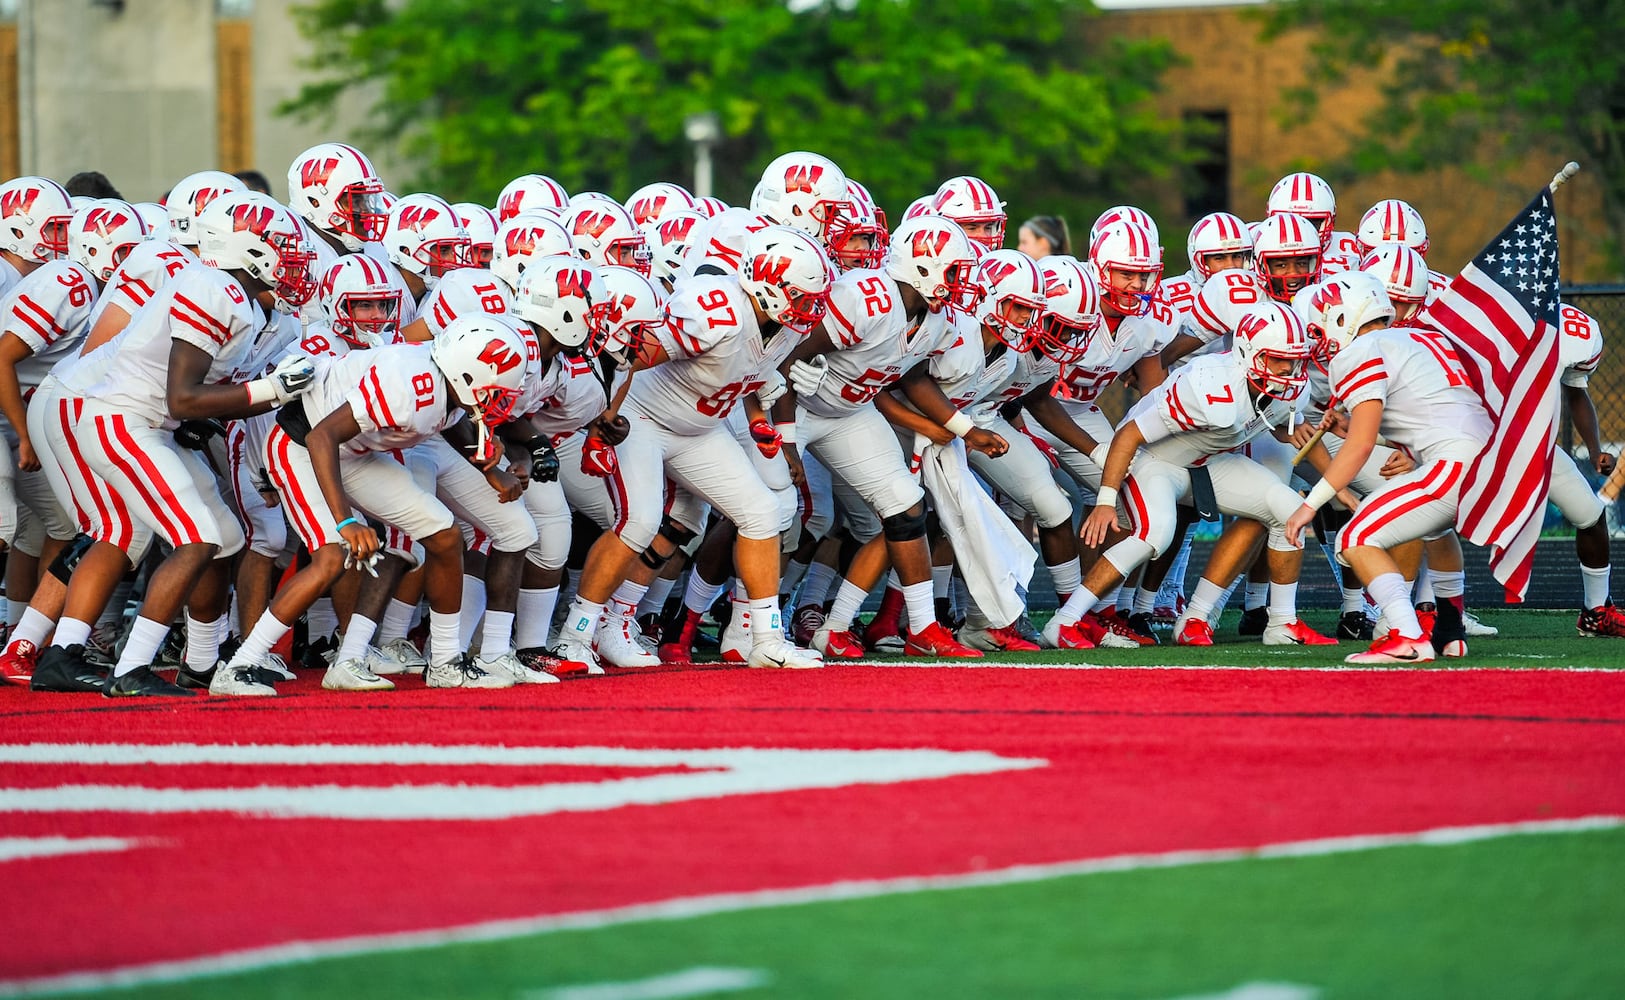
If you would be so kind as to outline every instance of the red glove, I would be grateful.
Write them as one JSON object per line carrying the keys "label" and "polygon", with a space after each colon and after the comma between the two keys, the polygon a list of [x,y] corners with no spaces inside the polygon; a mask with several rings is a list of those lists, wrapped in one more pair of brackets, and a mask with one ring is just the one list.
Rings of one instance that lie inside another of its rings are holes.
{"label": "red glove", "polygon": [[1058,454],[1052,445],[1035,435],[1024,426],[1020,431],[1027,436],[1039,451],[1049,462],[1052,467],[1057,469],[1061,466]]}
{"label": "red glove", "polygon": [[585,474],[600,478],[608,478],[615,474],[618,468],[617,458],[614,449],[603,438],[596,434],[589,434],[584,443],[581,460],[581,471]]}
{"label": "red glove", "polygon": [[782,441],[782,436],[771,423],[764,419],[759,418],[751,422],[749,426],[749,432],[758,449],[763,456],[769,459],[776,457],[781,449]]}

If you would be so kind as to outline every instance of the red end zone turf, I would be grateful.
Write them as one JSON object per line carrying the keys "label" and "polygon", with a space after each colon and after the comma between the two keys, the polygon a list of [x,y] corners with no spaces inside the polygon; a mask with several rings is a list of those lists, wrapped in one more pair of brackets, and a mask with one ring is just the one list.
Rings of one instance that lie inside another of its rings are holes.
{"label": "red end zone turf", "polygon": [[[977,670],[837,667],[807,673],[707,670],[617,676],[499,693],[407,691],[376,697],[326,694],[304,680],[275,702],[207,700],[133,704],[1,689],[0,838],[113,837],[137,842],[129,850],[0,861],[9,919],[0,972],[10,979],[153,962],[277,944],[609,907],[685,896],[1188,849],[1237,847],[1332,836],[1625,812],[1625,674],[1546,671],[1374,672]],[[486,788],[637,781],[649,775],[691,776],[713,764],[544,759],[519,766],[403,762],[395,744],[452,747],[930,749],[1043,759],[1047,766],[892,783],[743,794],[490,820],[272,818],[241,811],[42,811],[27,795],[57,791],[89,806],[128,788],[173,789],[182,810],[199,789],[253,790],[267,803],[324,785],[353,805],[362,790],[437,784],[446,802],[471,803]],[[268,760],[197,764],[68,762],[79,750],[22,753],[22,744],[232,744],[271,747]],[[351,748],[343,761],[303,759],[317,744]],[[351,762],[377,745],[377,764]]]}

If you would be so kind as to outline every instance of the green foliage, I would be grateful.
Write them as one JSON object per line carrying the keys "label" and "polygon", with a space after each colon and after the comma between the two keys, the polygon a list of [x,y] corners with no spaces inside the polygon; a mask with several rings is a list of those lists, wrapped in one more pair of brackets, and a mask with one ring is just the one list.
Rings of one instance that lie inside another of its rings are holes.
{"label": "green foliage", "polygon": [[1167,44],[1096,39],[1088,0],[961,0],[952,4],[883,0],[787,3],[758,0],[399,0],[317,0],[300,9],[301,28],[317,44],[312,64],[323,76],[282,109],[306,117],[321,117],[343,93],[363,84],[380,88],[370,118],[372,140],[398,142],[421,175],[392,181],[402,193],[415,186],[490,204],[507,179],[529,170],[550,174],[573,190],[598,189],[622,196],[650,180],[690,178],[690,150],[682,132],[685,115],[714,109],[726,136],[716,151],[716,188],[725,201],[744,203],[763,166],[776,154],[799,147],[825,152],[866,185],[892,214],[954,173],[977,173],[1011,201],[1010,211],[1060,211],[1079,221],[1137,189],[1146,177],[1169,177],[1180,159],[1175,124],[1158,118],[1148,101],[1172,56]]}
{"label": "green foliage", "polygon": [[1549,151],[1554,169],[1570,158],[1580,160],[1601,187],[1616,250],[1625,243],[1625,51],[1615,43],[1625,24],[1625,0],[1293,0],[1270,6],[1263,14],[1267,35],[1303,25],[1319,28],[1311,86],[1298,94],[1303,113],[1313,112],[1319,87],[1340,81],[1351,67],[1382,67],[1386,76],[1384,101],[1342,168],[1350,174],[1388,169],[1417,172],[1448,164],[1490,161],[1496,169],[1524,161],[1531,150]]}

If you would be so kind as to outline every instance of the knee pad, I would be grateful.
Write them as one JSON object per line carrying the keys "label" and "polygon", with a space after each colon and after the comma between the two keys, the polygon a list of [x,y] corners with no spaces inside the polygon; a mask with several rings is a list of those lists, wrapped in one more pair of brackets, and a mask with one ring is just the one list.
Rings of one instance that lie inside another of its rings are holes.
{"label": "knee pad", "polygon": [[882,532],[888,541],[905,542],[923,538],[927,528],[927,517],[923,508],[917,506],[901,513],[882,518]]}
{"label": "knee pad", "polygon": [[688,545],[696,536],[696,532],[677,521],[668,514],[663,517],[657,534],[671,542],[675,549],[681,549]]}
{"label": "knee pad", "polygon": [[67,585],[72,572],[83,556],[94,543],[94,539],[85,534],[79,534],[62,550],[49,566],[49,572],[65,585]]}

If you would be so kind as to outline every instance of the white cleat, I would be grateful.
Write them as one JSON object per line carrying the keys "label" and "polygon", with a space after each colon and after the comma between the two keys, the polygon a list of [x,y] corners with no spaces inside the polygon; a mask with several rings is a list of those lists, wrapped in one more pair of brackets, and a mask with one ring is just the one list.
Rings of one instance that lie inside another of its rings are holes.
{"label": "white cleat", "polygon": [[274,696],[278,693],[273,686],[263,683],[255,678],[255,668],[247,666],[230,666],[221,662],[216,668],[208,689],[209,694],[217,696]]}
{"label": "white cleat", "polygon": [[653,637],[644,633],[636,617],[628,617],[628,632],[635,644],[650,654],[658,657],[659,637]]}
{"label": "white cleat", "polygon": [[518,684],[547,684],[560,683],[560,679],[544,671],[527,668],[512,652],[491,659],[481,658],[476,659],[475,663],[478,668],[492,674],[500,674],[505,673],[513,678]]}
{"label": "white cleat", "polygon": [[605,671],[594,649],[570,635],[566,635],[559,638],[552,652],[558,659],[568,662],[585,664],[587,675],[603,675]]}
{"label": "white cleat", "polygon": [[1486,625],[1481,622],[1471,612],[1463,612],[1462,617],[1463,630],[1467,638],[1485,638],[1498,636],[1499,632],[1497,627]]}
{"label": "white cleat", "polygon": [[824,663],[822,655],[815,650],[796,647],[781,635],[758,636],[751,648],[748,666],[756,667],[802,669],[823,667]]}
{"label": "white cleat", "polygon": [[268,653],[258,666],[262,669],[269,672],[284,680],[291,681],[297,679],[295,674],[287,665],[281,656],[275,653]]}
{"label": "white cleat", "polygon": [[609,665],[621,668],[642,668],[659,666],[661,662],[659,656],[648,651],[637,642],[632,633],[633,619],[606,614],[598,631],[595,645],[599,660]]}
{"label": "white cleat", "polygon": [[408,639],[403,637],[392,640],[380,647],[370,647],[367,654],[367,665],[373,673],[382,676],[389,676],[403,674],[422,674],[427,666],[427,660]]}
{"label": "white cleat", "polygon": [[322,687],[327,690],[342,691],[372,691],[393,690],[395,686],[393,682],[372,672],[364,659],[350,659],[334,663],[326,670],[322,682]]}
{"label": "white cleat", "polygon": [[425,685],[432,688],[499,689],[513,687],[516,682],[512,676],[504,672],[500,674],[486,671],[477,665],[466,654],[444,663],[431,664],[425,669]]}
{"label": "white cleat", "polygon": [[721,658],[724,662],[735,663],[745,663],[749,661],[753,642],[750,632],[750,604],[737,601],[732,601],[732,613],[727,625],[719,637]]}

